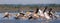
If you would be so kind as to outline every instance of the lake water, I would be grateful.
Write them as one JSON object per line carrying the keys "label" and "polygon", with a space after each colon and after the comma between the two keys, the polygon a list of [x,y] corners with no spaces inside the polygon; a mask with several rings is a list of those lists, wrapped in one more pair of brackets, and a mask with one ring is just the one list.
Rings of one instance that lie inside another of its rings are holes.
{"label": "lake water", "polygon": [[0,13],[0,23],[60,23],[60,18],[57,18],[59,19],[49,21],[45,20],[40,20],[42,19],[36,20],[18,20],[14,19],[14,16],[16,13],[9,13],[13,15],[13,17],[10,17],[10,19],[5,18],[1,18],[4,16],[4,13]]}

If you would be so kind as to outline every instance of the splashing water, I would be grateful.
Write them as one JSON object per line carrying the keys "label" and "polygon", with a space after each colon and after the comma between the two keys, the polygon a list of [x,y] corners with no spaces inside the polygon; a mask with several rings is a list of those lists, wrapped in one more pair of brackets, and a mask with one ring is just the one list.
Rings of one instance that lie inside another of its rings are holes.
{"label": "splashing water", "polygon": [[4,15],[4,13],[0,13],[0,23],[60,23],[59,21],[60,21],[59,19],[58,21],[59,17],[57,20],[41,20],[40,18],[36,20],[18,20],[20,19],[17,20],[13,18],[14,16],[14,15],[18,13],[11,13],[9,14],[13,14],[13,17],[10,17],[10,19],[5,18],[7,19],[1,17],[5,16]]}

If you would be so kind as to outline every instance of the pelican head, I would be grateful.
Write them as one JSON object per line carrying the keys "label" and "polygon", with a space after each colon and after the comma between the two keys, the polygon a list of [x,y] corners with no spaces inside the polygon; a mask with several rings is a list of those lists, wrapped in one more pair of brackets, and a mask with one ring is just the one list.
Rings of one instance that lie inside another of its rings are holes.
{"label": "pelican head", "polygon": [[49,11],[52,11],[52,8],[50,8]]}
{"label": "pelican head", "polygon": [[20,13],[17,14],[20,15]]}
{"label": "pelican head", "polygon": [[10,14],[7,12],[5,12],[5,14]]}

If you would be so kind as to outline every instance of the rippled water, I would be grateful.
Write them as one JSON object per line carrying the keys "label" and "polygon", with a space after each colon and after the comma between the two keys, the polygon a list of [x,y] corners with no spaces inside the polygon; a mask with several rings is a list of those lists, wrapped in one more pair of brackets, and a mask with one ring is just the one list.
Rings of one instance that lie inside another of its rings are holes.
{"label": "rippled water", "polygon": [[7,19],[1,17],[5,16],[4,15],[4,13],[0,13],[0,23],[60,23],[60,18],[59,18],[56,20],[48,20],[50,21],[46,20],[40,20],[42,19],[36,20],[18,20],[14,19],[14,14],[15,15],[17,13],[11,13],[13,16],[13,17],[10,17],[10,19],[5,18]]}

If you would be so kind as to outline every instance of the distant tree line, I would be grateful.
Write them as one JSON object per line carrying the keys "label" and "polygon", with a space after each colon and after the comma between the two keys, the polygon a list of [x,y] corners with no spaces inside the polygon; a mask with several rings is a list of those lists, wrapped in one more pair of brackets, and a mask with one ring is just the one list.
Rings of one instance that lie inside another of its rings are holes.
{"label": "distant tree line", "polygon": [[35,4],[27,5],[15,4],[4,4],[0,5],[0,7],[4,7],[11,8],[17,8],[24,7],[35,8],[46,7],[44,6],[51,7],[60,7],[60,4]]}

